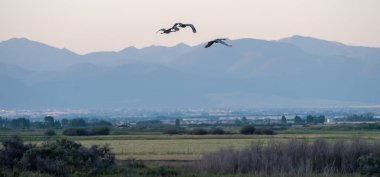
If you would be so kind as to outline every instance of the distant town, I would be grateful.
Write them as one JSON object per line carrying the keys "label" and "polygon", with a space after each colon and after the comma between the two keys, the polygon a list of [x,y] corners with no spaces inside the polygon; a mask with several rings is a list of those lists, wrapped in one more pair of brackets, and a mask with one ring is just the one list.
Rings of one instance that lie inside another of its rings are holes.
{"label": "distant town", "polygon": [[[360,123],[366,122],[367,123],[376,122],[380,121],[380,108],[374,107],[365,107],[361,108],[320,108],[308,109],[304,108],[294,109],[285,108],[281,109],[199,109],[127,109],[97,110],[85,110],[73,109],[61,110],[57,109],[39,110],[26,110],[0,109],[0,117],[9,119],[20,118],[27,118],[31,121],[42,121],[47,116],[51,116],[57,119],[68,119],[79,118],[101,120],[106,120],[117,126],[118,125],[133,125],[140,121],[151,120],[159,120],[166,124],[175,124],[176,119],[180,119],[182,125],[194,125],[198,124],[221,125],[232,125],[243,119],[254,124],[272,124],[281,123],[281,119],[284,115],[289,123],[294,123],[294,118],[298,116],[304,119],[309,115],[324,116],[324,124],[333,124],[353,122]],[[369,120],[365,119],[360,119],[360,121],[347,121],[347,117],[354,115],[368,115],[374,119]]]}

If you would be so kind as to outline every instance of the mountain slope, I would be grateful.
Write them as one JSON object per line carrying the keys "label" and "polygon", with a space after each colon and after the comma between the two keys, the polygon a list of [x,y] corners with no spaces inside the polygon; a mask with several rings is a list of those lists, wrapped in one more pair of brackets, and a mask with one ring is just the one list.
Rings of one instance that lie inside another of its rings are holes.
{"label": "mountain slope", "polygon": [[37,42],[29,40],[25,38],[14,38],[0,43],[0,62],[16,65],[26,69],[39,71],[44,70],[51,70],[62,69],[78,62],[80,56],[66,49],[59,49]]}
{"label": "mountain slope", "polygon": [[234,47],[226,47],[218,44],[206,49],[203,44],[192,47],[182,44],[173,47],[153,46],[140,49],[130,47],[118,52],[97,52],[84,55],[78,55],[67,50],[54,48],[47,45],[25,39],[13,39],[0,43],[0,83],[8,84],[0,88],[0,107],[45,108],[105,108],[134,107],[138,108],[151,107],[244,107],[268,107],[273,106],[286,107],[309,106],[330,106],[380,104],[380,49],[376,48],[358,47],[308,37],[294,36],[278,41],[269,41],[253,39],[241,39],[228,41]]}

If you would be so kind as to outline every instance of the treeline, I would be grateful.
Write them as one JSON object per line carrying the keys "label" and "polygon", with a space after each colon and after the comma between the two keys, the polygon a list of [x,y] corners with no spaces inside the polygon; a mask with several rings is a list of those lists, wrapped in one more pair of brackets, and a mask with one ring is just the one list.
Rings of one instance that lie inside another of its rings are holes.
{"label": "treeline", "polygon": [[349,115],[344,118],[343,118],[340,120],[349,121],[357,122],[364,121],[375,121],[376,119],[374,118],[374,114],[372,113],[368,113],[366,114],[359,115],[355,114]]}
{"label": "treeline", "polygon": [[324,115],[312,116],[314,115],[307,115],[306,118],[301,118],[300,116],[296,115],[294,118],[294,124],[321,124],[325,123],[326,119]]}
{"label": "treeline", "polygon": [[111,126],[113,125],[109,122],[104,120],[94,120],[90,122],[83,118],[65,119],[57,120],[53,118],[55,117],[50,116],[46,116],[45,118],[44,116],[44,121],[39,121],[31,122],[29,119],[25,118],[9,119],[0,117],[0,128],[17,129],[28,129],[32,128],[45,129],[58,129],[66,127],[76,127],[97,126]]}
{"label": "treeline", "polygon": [[67,128],[63,131],[63,135],[70,136],[87,136],[104,135],[109,135],[111,130],[109,127],[95,127],[81,128],[77,128],[73,127],[71,128]]}
{"label": "treeline", "polygon": [[[216,135],[230,134],[232,133],[223,129],[223,126],[215,126],[209,125],[205,126],[201,125],[193,126],[181,126],[179,118],[177,119],[175,125],[164,124],[161,120],[152,120],[142,121],[138,122],[135,126],[127,128],[128,131],[133,132],[161,132],[164,134],[174,135],[177,134],[204,135],[209,135],[207,134]],[[255,128],[253,125],[243,124],[240,126],[242,130],[238,133],[245,134],[270,135],[276,134],[275,131],[268,127],[266,128]]]}

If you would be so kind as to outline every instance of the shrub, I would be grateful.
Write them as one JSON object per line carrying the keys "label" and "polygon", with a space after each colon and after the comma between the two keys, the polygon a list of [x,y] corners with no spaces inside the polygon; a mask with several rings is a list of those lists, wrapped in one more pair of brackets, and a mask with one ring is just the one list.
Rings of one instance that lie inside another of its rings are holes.
{"label": "shrub", "polygon": [[214,128],[210,130],[210,134],[215,134],[219,135],[227,133],[224,131],[225,130],[219,127],[216,128]]}
{"label": "shrub", "polygon": [[276,133],[274,131],[270,129],[265,128],[263,129],[256,129],[254,132],[254,134],[261,135],[273,135]]}
{"label": "shrub", "polygon": [[176,134],[180,134],[181,132],[179,129],[175,128],[168,128],[164,130],[163,133],[166,134],[172,135]]}
{"label": "shrub", "polygon": [[94,173],[107,171],[107,167],[108,168],[114,165],[115,159],[114,154],[110,150],[109,146],[100,146],[94,145],[89,148],[86,148],[79,144],[65,139],[61,139],[54,142],[45,144],[40,147],[33,148],[26,151],[21,160],[20,163],[26,170],[33,171],[37,171],[49,173],[58,176],[65,176],[68,174],[73,173],[77,171],[79,172]]}
{"label": "shrub", "polygon": [[[354,139],[351,141],[336,140],[334,144],[322,138],[310,143],[305,140],[299,140],[295,139],[284,142],[282,141],[270,141],[264,144],[264,142],[255,142],[248,147],[241,150],[229,149],[225,149],[210,153],[204,154],[201,159],[194,164],[202,172],[221,174],[233,174],[240,173],[261,174],[264,176],[269,176],[272,174],[281,174],[285,176],[306,176],[318,173],[323,173],[329,176],[334,176],[328,174],[335,173],[345,174],[348,173],[355,173],[359,171],[366,175],[379,175],[380,143],[376,144],[369,144],[360,139]],[[368,156],[370,153],[374,154]]]}
{"label": "shrub", "polygon": [[144,168],[146,167],[144,163],[141,161],[137,160],[133,158],[129,158],[131,159],[126,159],[128,160],[124,161],[124,165],[128,167],[129,168]]}
{"label": "shrub", "polygon": [[380,158],[373,155],[374,154],[368,154],[370,155],[365,155],[361,156],[358,160],[359,164],[359,168],[362,175],[371,176],[380,176]]}
{"label": "shrub", "polygon": [[173,176],[177,176],[178,174],[173,167],[156,166],[151,166],[151,167],[147,169],[147,174],[153,176],[159,176],[166,177]]}
{"label": "shrub", "polygon": [[44,133],[44,135],[49,136],[55,136],[56,134],[56,132],[52,129],[48,129],[50,130],[46,130]]}
{"label": "shrub", "polygon": [[64,135],[69,136],[84,136],[88,134],[86,130],[82,128],[68,128],[64,130],[63,133]]}
{"label": "shrub", "polygon": [[127,135],[130,133],[128,131],[121,129],[117,130],[112,131],[112,134],[115,135]]}
{"label": "shrub", "polygon": [[[29,144],[24,144],[17,136],[4,141],[3,146],[0,150],[0,166],[15,170],[16,169],[26,171],[32,171],[52,174],[54,176],[66,176],[73,173],[94,174],[107,172],[115,163],[115,156],[107,145],[101,146],[94,145],[89,148],[84,147],[80,144],[64,139],[57,140],[53,142],[49,142],[45,143],[40,146],[33,146]],[[17,171],[18,174],[21,171]]]}
{"label": "shrub", "polygon": [[68,128],[63,131],[63,134],[67,136],[85,136],[102,135],[109,135],[110,133],[110,128],[108,127],[92,127],[90,128]]}
{"label": "shrub", "polygon": [[0,150],[0,167],[7,167],[11,168],[15,167],[15,166],[22,157],[24,153],[28,150],[33,147],[31,144],[24,144],[20,138],[21,137],[15,136],[8,139],[6,139],[6,140],[2,142],[2,147]]}
{"label": "shrub", "polygon": [[189,132],[191,133],[189,134],[198,135],[204,135],[208,134],[208,131],[206,129],[200,128],[195,128]]}
{"label": "shrub", "polygon": [[88,135],[109,135],[110,133],[110,128],[108,127],[95,127],[88,129],[87,134]]}
{"label": "shrub", "polygon": [[251,125],[247,125],[243,126],[240,130],[240,133],[243,134],[254,134],[255,132],[255,128]]}

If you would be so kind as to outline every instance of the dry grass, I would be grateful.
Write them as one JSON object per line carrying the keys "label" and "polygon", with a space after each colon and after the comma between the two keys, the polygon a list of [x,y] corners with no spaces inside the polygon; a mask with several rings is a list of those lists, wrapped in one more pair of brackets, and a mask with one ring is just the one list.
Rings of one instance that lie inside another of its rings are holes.
{"label": "dry grass", "polygon": [[336,140],[333,143],[323,139],[319,139],[311,143],[304,140],[296,139],[285,142],[279,141],[271,141],[265,144],[261,142],[257,142],[241,150],[229,148],[220,150],[215,152],[207,153],[200,160],[193,164],[197,166],[200,172],[206,172],[212,174],[235,174],[242,173],[271,175],[274,174],[286,174],[296,176],[305,176],[309,174],[324,174],[328,176],[332,174],[349,174],[358,172],[358,158],[363,155],[367,155],[371,153],[376,156],[380,156],[380,142],[374,144],[365,141],[359,138],[354,138],[350,141]]}
{"label": "dry grass", "polygon": [[[222,148],[232,147],[237,149],[241,149],[249,145],[253,142],[261,141],[266,142],[273,140],[286,141],[293,139],[305,139],[310,142],[315,140],[321,138],[331,141],[338,139],[349,140],[353,137],[360,136],[366,141],[375,141],[380,140],[380,131],[325,131],[311,130],[303,131],[296,130],[283,133],[279,132],[279,135],[241,135],[237,134],[227,135],[119,135],[78,137],[58,136],[54,138],[67,138],[83,144],[87,146],[94,144],[109,144],[112,149],[116,154],[116,158],[122,160],[132,157],[137,159],[146,160],[190,160],[199,159],[200,155],[206,152],[216,151]],[[32,131],[0,131],[0,138],[6,138],[12,136],[10,135],[18,134],[26,141],[36,143],[40,143],[46,140],[46,136],[40,136],[44,132]]]}
{"label": "dry grass", "polygon": [[232,146],[239,149],[245,147],[251,143],[253,139],[165,139],[161,140],[107,140],[103,141],[93,140],[89,140],[77,141],[86,146],[89,146],[93,144],[109,144],[113,152],[115,152],[117,159],[121,160],[131,158],[131,157],[142,160],[191,160],[198,159],[200,155],[206,152],[216,151],[221,148]]}
{"label": "dry grass", "polygon": [[345,134],[341,133],[335,134],[294,134],[269,136],[255,135],[184,135],[177,135],[173,136],[163,135],[133,135],[115,136],[113,140],[108,137],[104,140],[102,136],[97,139],[80,139],[75,140],[87,146],[94,144],[109,144],[112,149],[116,154],[116,158],[121,160],[131,158],[131,157],[142,160],[192,160],[199,159],[203,153],[216,151],[222,148],[231,147],[235,149],[241,149],[248,146],[253,142],[258,142],[281,141],[285,142],[294,139],[304,139],[307,141],[311,142],[317,139],[322,138],[331,141],[338,139],[344,139],[349,141],[356,136],[360,136],[367,141],[373,141],[380,140],[380,132],[372,133],[363,134],[365,133],[349,133]]}

